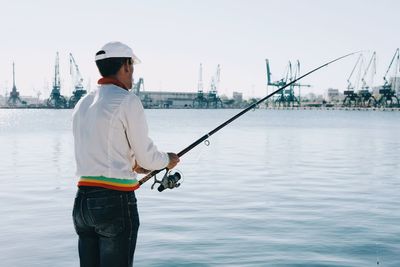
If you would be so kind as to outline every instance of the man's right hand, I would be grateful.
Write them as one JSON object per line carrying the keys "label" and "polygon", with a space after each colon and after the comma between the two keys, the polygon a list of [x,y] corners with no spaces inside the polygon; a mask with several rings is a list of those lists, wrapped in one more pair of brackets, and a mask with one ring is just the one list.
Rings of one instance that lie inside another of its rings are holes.
{"label": "man's right hand", "polygon": [[168,168],[170,170],[175,167],[180,160],[177,154],[169,152],[170,153],[167,153],[169,157],[169,163],[166,168]]}

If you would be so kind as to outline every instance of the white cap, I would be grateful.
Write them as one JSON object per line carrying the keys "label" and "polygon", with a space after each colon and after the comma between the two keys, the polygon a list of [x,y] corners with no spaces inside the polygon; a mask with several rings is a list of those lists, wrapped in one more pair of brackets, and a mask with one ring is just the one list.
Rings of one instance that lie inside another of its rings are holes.
{"label": "white cap", "polygon": [[[96,53],[95,60],[100,60],[108,58],[132,58],[133,64],[137,64],[141,63],[140,59],[135,55],[130,47],[120,42],[109,42],[102,47],[99,52]],[[98,53],[101,52],[104,51],[104,53]]]}

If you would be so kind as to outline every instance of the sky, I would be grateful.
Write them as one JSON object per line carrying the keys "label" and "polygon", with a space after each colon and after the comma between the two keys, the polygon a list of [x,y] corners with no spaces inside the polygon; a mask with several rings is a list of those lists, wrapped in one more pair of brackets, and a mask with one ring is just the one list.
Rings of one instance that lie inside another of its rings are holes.
{"label": "sky", "polygon": [[[205,91],[209,90],[211,78],[219,63],[221,67],[219,93],[231,97],[233,91],[242,92],[245,97],[262,97],[266,95],[266,74],[265,59],[269,58],[273,81],[282,78],[289,61],[300,61],[302,74],[330,60],[348,53],[362,50],[367,61],[375,50],[377,54],[377,67],[374,85],[382,84],[384,74],[396,50],[400,45],[400,1],[394,0],[210,0],[148,0],[144,1],[134,0],[88,0],[84,1],[72,0],[0,0],[0,28],[2,35],[0,46],[0,96],[12,89],[12,61],[16,64],[16,85],[21,95],[35,95],[40,91],[42,99],[49,96],[52,84],[56,52],[60,54],[61,94],[70,95],[72,90],[72,80],[70,76],[69,53],[72,53],[87,84],[94,90],[99,76],[94,61],[94,55],[108,41],[121,41],[131,46],[143,63],[135,66],[134,80],[143,77],[146,91],[170,91],[197,92],[200,62],[203,66],[203,81]],[[303,83],[313,85],[301,92],[323,93],[328,88],[338,88],[341,92],[346,88],[348,77],[358,57],[354,56],[342,60],[305,78]]]}

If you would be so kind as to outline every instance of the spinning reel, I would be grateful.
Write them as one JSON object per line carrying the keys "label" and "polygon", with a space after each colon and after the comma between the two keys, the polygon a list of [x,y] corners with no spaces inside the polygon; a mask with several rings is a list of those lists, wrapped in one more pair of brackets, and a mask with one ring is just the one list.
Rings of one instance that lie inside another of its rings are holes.
{"label": "spinning reel", "polygon": [[181,172],[177,171],[174,173],[167,169],[162,179],[161,180],[157,180],[156,176],[154,176],[154,182],[152,186],[151,185],[151,189],[153,189],[157,182],[158,183],[160,184],[157,190],[160,192],[168,188],[171,189],[176,188],[180,186],[182,181],[180,183],[179,181],[183,176]]}

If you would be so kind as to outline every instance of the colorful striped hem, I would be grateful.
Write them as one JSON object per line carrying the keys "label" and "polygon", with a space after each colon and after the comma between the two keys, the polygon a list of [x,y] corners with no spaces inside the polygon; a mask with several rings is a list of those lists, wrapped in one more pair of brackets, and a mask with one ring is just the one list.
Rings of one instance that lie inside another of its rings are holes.
{"label": "colorful striped hem", "polygon": [[135,179],[128,179],[110,178],[102,176],[81,176],[77,186],[90,186],[101,187],[114,190],[123,191],[133,191],[139,188],[140,187],[139,182]]}

